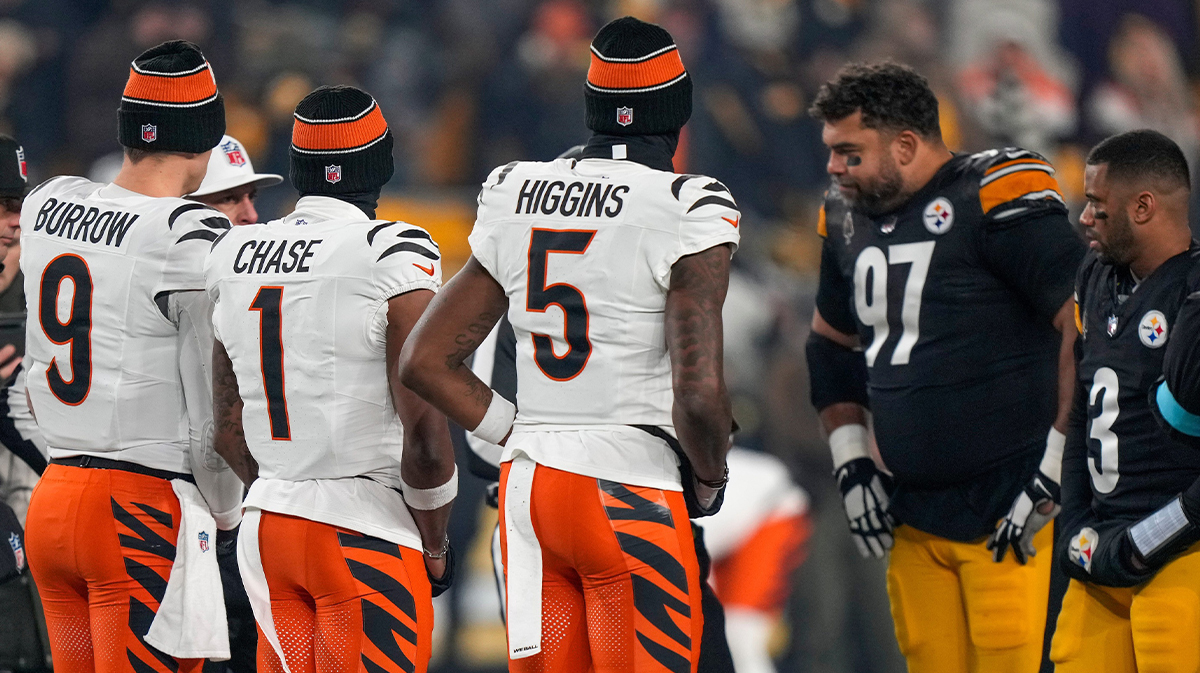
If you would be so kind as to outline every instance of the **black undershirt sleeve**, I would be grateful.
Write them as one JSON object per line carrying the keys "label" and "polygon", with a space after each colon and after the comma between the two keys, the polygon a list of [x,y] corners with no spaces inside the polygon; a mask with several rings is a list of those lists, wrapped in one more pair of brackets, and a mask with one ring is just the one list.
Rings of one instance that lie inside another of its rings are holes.
{"label": "black undershirt sleeve", "polygon": [[823,240],[818,289],[816,299],[816,306],[825,322],[841,333],[852,335],[857,334],[857,325],[852,311],[853,291],[850,280],[843,275],[838,261],[834,242],[827,237]]}

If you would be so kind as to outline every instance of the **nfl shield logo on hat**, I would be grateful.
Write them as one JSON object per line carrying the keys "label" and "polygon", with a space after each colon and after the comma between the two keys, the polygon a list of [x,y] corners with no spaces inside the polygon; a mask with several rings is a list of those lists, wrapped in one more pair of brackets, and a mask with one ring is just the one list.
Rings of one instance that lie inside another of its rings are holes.
{"label": "nfl shield logo on hat", "polygon": [[221,148],[231,166],[239,167],[246,165],[246,159],[242,149],[237,143],[230,141],[221,145]]}
{"label": "nfl shield logo on hat", "polygon": [[148,143],[153,142],[157,139],[157,130],[156,125],[150,124],[143,124],[141,131],[141,136],[143,141]]}
{"label": "nfl shield logo on hat", "polygon": [[631,124],[633,120],[633,112],[632,108],[626,107],[617,108],[617,123],[623,126],[627,126]]}
{"label": "nfl shield logo on hat", "polygon": [[334,184],[340,181],[342,177],[342,167],[339,165],[331,165],[325,167],[325,178],[327,182]]}
{"label": "nfl shield logo on hat", "polygon": [[27,166],[23,149],[23,147],[18,147],[16,152],[19,170],[22,180],[26,182],[28,181],[27,170]]}

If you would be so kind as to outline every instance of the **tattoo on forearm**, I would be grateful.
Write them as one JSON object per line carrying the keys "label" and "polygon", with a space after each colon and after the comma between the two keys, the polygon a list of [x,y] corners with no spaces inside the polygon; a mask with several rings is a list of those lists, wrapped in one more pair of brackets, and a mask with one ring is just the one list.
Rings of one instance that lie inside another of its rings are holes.
{"label": "tattoo on forearm", "polygon": [[247,485],[257,477],[258,466],[248,449],[242,424],[242,412],[243,404],[238,390],[236,377],[227,356],[214,358],[213,383],[214,439],[217,451]]}
{"label": "tattoo on forearm", "polygon": [[728,265],[726,248],[722,247],[716,251],[712,250],[696,255],[686,263],[675,265],[672,285],[689,288],[687,292],[676,293],[672,298],[674,318],[668,326],[672,334],[673,364],[674,374],[680,382],[689,384],[720,383],[723,361],[721,309],[728,282]]}
{"label": "tattoo on forearm", "polygon": [[457,349],[447,354],[445,360],[446,368],[450,371],[463,374],[467,388],[465,396],[486,404],[490,399],[490,387],[468,371],[463,371],[463,364],[485,339],[504,313],[504,309],[499,310],[483,310],[471,323],[466,326],[465,331],[455,336],[454,343]]}

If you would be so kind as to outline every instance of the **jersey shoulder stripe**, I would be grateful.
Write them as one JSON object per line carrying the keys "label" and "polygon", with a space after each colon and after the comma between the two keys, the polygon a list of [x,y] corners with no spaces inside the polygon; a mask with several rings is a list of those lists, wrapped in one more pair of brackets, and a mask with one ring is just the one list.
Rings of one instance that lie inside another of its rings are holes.
{"label": "jersey shoulder stripe", "polygon": [[1018,216],[1046,208],[1065,209],[1065,202],[1055,176],[1055,170],[1049,161],[1038,153],[1019,148],[1006,148],[1002,150],[991,150],[972,155],[967,162],[979,175],[979,199],[982,212],[992,220],[1010,220]]}

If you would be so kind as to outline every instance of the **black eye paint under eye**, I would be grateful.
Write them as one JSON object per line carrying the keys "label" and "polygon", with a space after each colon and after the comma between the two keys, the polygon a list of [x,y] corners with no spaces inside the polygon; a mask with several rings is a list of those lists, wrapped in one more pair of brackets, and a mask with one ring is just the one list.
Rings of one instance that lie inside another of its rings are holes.
{"label": "black eye paint under eye", "polygon": [[861,165],[862,161],[862,156],[853,155],[846,158],[846,165],[849,167],[855,167]]}

